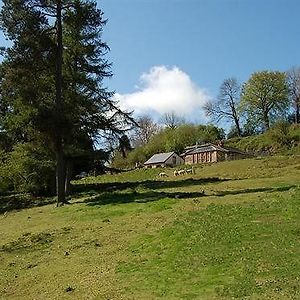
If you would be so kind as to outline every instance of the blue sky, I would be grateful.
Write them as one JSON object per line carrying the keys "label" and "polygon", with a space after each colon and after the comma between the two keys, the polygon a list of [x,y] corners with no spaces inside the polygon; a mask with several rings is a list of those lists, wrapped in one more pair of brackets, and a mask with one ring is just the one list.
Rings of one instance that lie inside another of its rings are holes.
{"label": "blue sky", "polygon": [[[148,113],[158,119],[161,114],[173,110],[182,115],[189,121],[200,122],[207,122],[202,109],[203,103],[217,96],[219,87],[224,79],[235,76],[240,82],[246,81],[253,72],[267,69],[285,71],[294,66],[300,66],[300,28],[299,23],[300,1],[296,0],[98,0],[98,6],[103,10],[108,23],[104,30],[103,38],[111,48],[108,58],[113,64],[114,77],[106,83],[109,88],[116,91],[116,97],[124,109],[135,110],[136,115]],[[1,45],[5,44],[4,37],[0,35]]]}
{"label": "blue sky", "polygon": [[[171,77],[175,69],[188,76],[196,92],[202,92],[202,97],[195,97],[194,101],[198,101],[199,105],[192,106],[192,111],[182,112],[189,119],[193,121],[204,119],[200,109],[204,100],[217,97],[219,87],[223,80],[229,77],[235,77],[241,82],[246,81],[254,71],[273,70],[285,71],[294,66],[300,66],[300,28],[299,23],[300,1],[284,0],[99,0],[98,3],[108,19],[108,23],[104,31],[104,37],[111,49],[109,56],[110,60],[113,64],[114,77],[107,84],[118,93],[118,100],[125,102],[125,106],[133,109],[137,106],[137,113],[149,112],[157,115],[167,110],[167,106],[162,109],[150,104],[143,98],[149,89],[150,96],[157,96],[161,91],[165,75]],[[184,97],[165,99],[168,93],[164,90],[164,99],[154,100],[160,103],[168,101],[170,110],[181,110],[182,106],[177,106],[178,102],[185,101]],[[168,88],[178,87],[173,91],[180,94],[180,75]],[[152,75],[159,72],[155,67],[163,68],[160,75]],[[158,92],[152,92],[159,85]],[[143,101],[147,102],[143,110]]]}

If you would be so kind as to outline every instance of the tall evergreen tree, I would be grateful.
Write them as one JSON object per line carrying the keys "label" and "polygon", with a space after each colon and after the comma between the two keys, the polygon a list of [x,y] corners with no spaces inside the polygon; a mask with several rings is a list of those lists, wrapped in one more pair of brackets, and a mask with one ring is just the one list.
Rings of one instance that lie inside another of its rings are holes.
{"label": "tall evergreen tree", "polygon": [[5,60],[2,65],[1,100],[7,108],[3,123],[5,127],[21,140],[30,141],[35,139],[37,135],[43,138],[45,143],[49,144],[56,157],[56,175],[58,202],[65,203],[65,181],[66,177],[65,164],[66,149],[74,145],[80,145],[75,141],[84,134],[92,140],[104,132],[120,134],[125,125],[133,121],[128,114],[122,112],[112,98],[113,93],[108,91],[103,85],[103,79],[111,76],[110,65],[104,57],[109,48],[102,40],[102,30],[106,22],[103,18],[103,14],[94,1],[28,0],[5,0],[1,11],[0,22],[2,29],[13,45],[6,50]]}

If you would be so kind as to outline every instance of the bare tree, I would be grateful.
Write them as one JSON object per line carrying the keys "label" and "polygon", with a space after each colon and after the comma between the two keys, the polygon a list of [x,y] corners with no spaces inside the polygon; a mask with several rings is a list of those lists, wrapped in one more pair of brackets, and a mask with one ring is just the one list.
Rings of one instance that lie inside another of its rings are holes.
{"label": "bare tree", "polygon": [[204,107],[207,116],[211,117],[214,121],[218,122],[224,119],[228,120],[234,123],[234,125],[239,136],[242,134],[240,124],[240,118],[239,113],[237,108],[239,104],[240,98],[240,86],[235,78],[228,78],[230,79],[225,79],[220,87],[220,90],[218,98],[216,102],[207,102]]}
{"label": "bare tree", "polygon": [[298,68],[293,68],[287,72],[287,80],[288,84],[290,101],[294,107],[294,121],[296,124],[300,123],[300,67],[296,67]]}
{"label": "bare tree", "polygon": [[166,113],[162,116],[161,121],[167,128],[174,129],[181,125],[185,123],[185,121],[184,117],[181,116],[176,114],[174,111],[170,111],[172,112]]}
{"label": "bare tree", "polygon": [[138,126],[136,127],[133,138],[134,144],[136,146],[144,145],[148,143],[151,137],[159,131],[159,127],[149,115],[145,115],[138,118],[137,121]]}

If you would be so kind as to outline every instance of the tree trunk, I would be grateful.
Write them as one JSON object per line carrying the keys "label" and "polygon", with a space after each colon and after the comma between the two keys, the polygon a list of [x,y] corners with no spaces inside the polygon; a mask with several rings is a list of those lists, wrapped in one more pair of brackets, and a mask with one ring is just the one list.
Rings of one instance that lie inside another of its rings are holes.
{"label": "tree trunk", "polygon": [[67,160],[66,163],[66,168],[65,185],[65,193],[66,195],[70,195],[71,191],[71,183],[70,183],[73,173],[73,162],[71,160]]}
{"label": "tree trunk", "polygon": [[295,123],[298,124],[300,123],[300,111],[299,107],[300,103],[300,98],[296,100],[295,103]]}
{"label": "tree trunk", "polygon": [[235,118],[234,120],[238,135],[239,136],[243,135],[242,134],[239,122],[239,120]]}
{"label": "tree trunk", "polygon": [[64,159],[63,138],[63,134],[62,132],[64,124],[63,125],[64,113],[63,109],[62,88],[62,53],[63,49],[62,40],[62,5],[61,0],[57,0],[56,5],[56,14],[57,36],[57,40],[56,63],[56,95],[55,99],[57,119],[56,130],[57,130],[56,145],[56,177],[57,205],[66,203],[65,196],[65,164]]}
{"label": "tree trunk", "polygon": [[56,182],[57,202],[57,207],[58,205],[66,203],[65,194],[65,186],[64,188],[65,182],[65,171],[64,154],[61,137],[59,137],[58,139],[57,137],[56,154]]}
{"label": "tree trunk", "polygon": [[263,113],[263,121],[265,129],[266,132],[268,130],[270,126],[269,121],[269,117],[267,112],[265,110]]}

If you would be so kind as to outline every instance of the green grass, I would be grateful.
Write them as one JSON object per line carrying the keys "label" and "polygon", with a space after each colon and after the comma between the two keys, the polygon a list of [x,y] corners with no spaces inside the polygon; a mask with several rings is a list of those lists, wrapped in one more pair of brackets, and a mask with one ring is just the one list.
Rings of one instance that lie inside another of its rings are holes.
{"label": "green grass", "polygon": [[197,167],[194,176],[173,177],[173,169],[163,170],[170,176],[164,179],[158,178],[159,170],[139,170],[121,174],[87,178],[74,183],[76,192],[70,205],[55,209],[54,204],[19,210],[8,210],[7,201],[3,201],[7,212],[0,217],[0,299],[202,299],[299,299],[300,273],[300,156],[289,157],[278,156],[266,158],[227,162]]}

